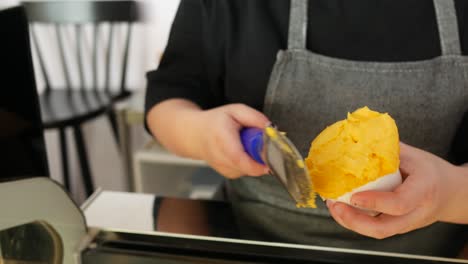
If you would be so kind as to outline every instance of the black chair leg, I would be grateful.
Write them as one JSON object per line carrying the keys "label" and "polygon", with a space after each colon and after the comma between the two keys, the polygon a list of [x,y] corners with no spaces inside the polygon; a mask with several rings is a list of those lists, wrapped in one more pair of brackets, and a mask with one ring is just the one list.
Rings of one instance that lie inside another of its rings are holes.
{"label": "black chair leg", "polygon": [[117,122],[117,119],[115,111],[113,108],[112,108],[107,111],[107,117],[110,123],[113,134],[115,139],[118,146],[120,146],[119,134]]}
{"label": "black chair leg", "polygon": [[67,145],[66,128],[60,128],[59,131],[59,140],[61,157],[62,165],[63,180],[65,189],[71,194],[70,181],[68,158],[68,149]]}
{"label": "black chair leg", "polygon": [[79,125],[75,125],[77,126],[73,126],[73,128],[74,136],[80,164],[83,181],[84,186],[87,197],[88,197],[92,194],[94,190],[94,186],[91,174],[89,161],[88,159],[85,142],[81,128]]}

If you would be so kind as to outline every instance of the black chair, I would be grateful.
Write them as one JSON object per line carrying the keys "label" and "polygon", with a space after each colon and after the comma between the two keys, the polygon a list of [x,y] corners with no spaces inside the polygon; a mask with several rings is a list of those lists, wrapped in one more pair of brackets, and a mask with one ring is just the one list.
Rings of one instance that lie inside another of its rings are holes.
{"label": "black chair", "polygon": [[[99,116],[106,115],[110,122],[111,127],[118,144],[117,125],[113,107],[115,102],[126,98],[131,94],[126,84],[126,76],[130,42],[133,23],[138,21],[137,3],[133,1],[32,1],[22,3],[25,8],[29,19],[32,42],[45,86],[44,92],[40,97],[41,113],[45,129],[59,129],[60,148],[65,187],[70,191],[70,183],[66,129],[72,128],[79,159],[86,195],[91,195],[94,190],[94,186],[81,125]],[[52,69],[62,72],[65,80],[65,87],[59,87],[52,85],[50,73]],[[52,39],[48,39],[48,44],[55,43],[57,48],[54,52],[53,47],[44,48],[45,37],[38,34],[40,30],[47,32],[53,31]],[[111,88],[111,73],[120,72],[119,84],[116,90]],[[53,59],[45,55],[46,49],[50,53],[56,52],[58,62],[53,66]],[[118,51],[115,47],[123,40],[123,44]]]}
{"label": "black chair", "polygon": [[43,134],[41,118],[39,112],[39,105],[30,46],[28,24],[24,8],[20,6],[0,10],[0,35],[2,39],[0,43],[0,69],[1,81],[0,86],[1,90],[0,101],[0,181],[41,176],[49,176],[47,156]]}

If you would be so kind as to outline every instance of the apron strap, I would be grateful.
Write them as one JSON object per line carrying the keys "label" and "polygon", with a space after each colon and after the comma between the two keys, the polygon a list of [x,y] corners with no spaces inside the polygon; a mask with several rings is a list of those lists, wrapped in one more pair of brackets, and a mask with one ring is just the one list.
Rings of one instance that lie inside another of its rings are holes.
{"label": "apron strap", "polygon": [[308,18],[307,16],[308,4],[308,0],[290,0],[290,15],[289,19],[288,42],[288,49],[306,49],[307,31],[307,22]]}
{"label": "apron strap", "polygon": [[461,55],[461,44],[459,34],[458,24],[456,11],[455,6],[455,0],[433,0],[434,5],[437,19],[439,33],[442,52],[442,55]]}

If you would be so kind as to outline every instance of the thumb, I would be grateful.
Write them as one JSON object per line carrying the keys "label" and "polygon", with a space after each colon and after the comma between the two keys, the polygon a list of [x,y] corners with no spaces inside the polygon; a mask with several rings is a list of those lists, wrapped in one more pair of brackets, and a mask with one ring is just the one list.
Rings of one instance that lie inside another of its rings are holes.
{"label": "thumb", "polygon": [[238,123],[243,126],[251,127],[264,128],[270,123],[269,119],[262,113],[248,106],[241,104],[232,104],[227,107],[227,113]]}
{"label": "thumb", "polygon": [[409,174],[413,173],[414,168],[416,168],[418,163],[422,160],[421,155],[425,153],[423,151],[419,149],[409,145],[402,142],[400,142],[400,168],[404,174]]}

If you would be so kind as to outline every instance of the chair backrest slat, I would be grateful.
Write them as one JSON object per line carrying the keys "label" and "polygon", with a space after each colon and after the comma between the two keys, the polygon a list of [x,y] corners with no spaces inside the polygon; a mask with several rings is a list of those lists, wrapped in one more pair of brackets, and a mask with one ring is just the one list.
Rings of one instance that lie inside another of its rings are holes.
{"label": "chair backrest slat", "polygon": [[109,91],[110,89],[110,81],[111,65],[112,51],[113,53],[112,47],[113,49],[113,38],[115,26],[112,24],[110,24],[109,27],[110,27],[108,36],[108,40],[106,52],[106,56],[105,73],[105,87],[106,91]]}
{"label": "chair backrest slat", "polygon": [[60,58],[61,64],[65,78],[66,85],[69,90],[72,86],[70,68],[69,70],[65,53],[64,41],[64,37],[61,26],[59,24],[55,24],[55,28],[57,41],[59,48]]}
{"label": "chair backrest slat", "polygon": [[42,75],[42,77],[45,83],[45,92],[49,92],[51,88],[51,84],[50,81],[46,68],[42,54],[42,50],[40,46],[35,27],[31,24],[30,28],[32,44],[32,49],[34,49],[38,59],[40,71]]}
{"label": "chair backrest slat", "polygon": [[122,69],[121,75],[120,92],[124,92],[126,88],[127,68],[128,62],[128,58],[130,42],[131,37],[132,33],[132,26],[131,24],[127,24],[127,30],[125,39],[125,43],[123,56]]}
{"label": "chair backrest slat", "polygon": [[82,41],[83,37],[83,29],[82,25],[78,24],[76,26],[75,24],[76,36],[76,51],[78,67],[80,84],[79,85],[80,88],[85,88],[85,79],[83,65],[83,58],[82,60],[83,52],[83,45]]}
{"label": "chair backrest slat", "polygon": [[93,84],[92,86],[94,90],[98,90],[98,54],[97,49],[98,51],[99,33],[99,24],[95,24],[93,28],[93,35],[92,60]]}

